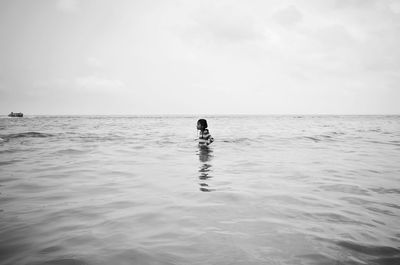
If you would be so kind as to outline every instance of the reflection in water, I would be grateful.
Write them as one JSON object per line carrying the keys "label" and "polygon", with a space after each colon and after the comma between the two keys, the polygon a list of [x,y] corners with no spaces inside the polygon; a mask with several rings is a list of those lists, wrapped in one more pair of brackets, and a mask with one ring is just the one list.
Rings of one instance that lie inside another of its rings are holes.
{"label": "reflection in water", "polygon": [[212,157],[212,149],[211,149],[207,146],[200,145],[199,148],[198,153],[200,162],[202,162],[198,172],[200,173],[199,180],[200,178],[200,190],[204,192],[208,192],[215,191],[215,189],[210,189],[207,180],[213,177],[209,175],[212,170],[212,166],[209,162],[211,161]]}

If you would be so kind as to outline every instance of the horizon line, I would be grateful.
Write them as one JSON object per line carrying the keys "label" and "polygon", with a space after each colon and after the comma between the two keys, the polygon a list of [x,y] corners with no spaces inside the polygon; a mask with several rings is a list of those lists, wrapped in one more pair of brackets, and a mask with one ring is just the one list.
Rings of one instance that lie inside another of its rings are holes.
{"label": "horizon line", "polygon": [[[24,114],[23,113],[24,117],[29,116],[400,116],[400,113],[396,114],[392,113],[393,114],[386,114],[388,113],[382,114],[338,114],[324,113],[314,114],[310,113],[306,114],[282,114],[278,113],[270,114],[262,114],[240,113],[230,113],[220,114],[190,113],[184,114],[186,113],[152,113],[150,114]],[[8,114],[3,114],[2,116],[8,116]]]}

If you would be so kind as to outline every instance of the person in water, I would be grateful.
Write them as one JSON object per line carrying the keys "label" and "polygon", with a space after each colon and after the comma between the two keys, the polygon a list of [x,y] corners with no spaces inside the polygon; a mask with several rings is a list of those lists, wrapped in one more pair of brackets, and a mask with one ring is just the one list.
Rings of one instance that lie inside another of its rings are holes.
{"label": "person in water", "polygon": [[199,144],[203,145],[207,145],[211,144],[214,140],[210,134],[208,129],[206,128],[208,127],[207,122],[205,119],[199,119],[197,123],[197,130],[200,131],[199,134]]}

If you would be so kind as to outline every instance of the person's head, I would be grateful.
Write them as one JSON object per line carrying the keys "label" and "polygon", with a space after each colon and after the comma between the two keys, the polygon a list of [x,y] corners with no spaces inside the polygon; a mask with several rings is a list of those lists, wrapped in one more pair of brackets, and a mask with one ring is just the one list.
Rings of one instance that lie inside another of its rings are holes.
{"label": "person's head", "polygon": [[207,122],[205,119],[199,119],[197,123],[197,129],[201,131],[203,131],[208,127]]}

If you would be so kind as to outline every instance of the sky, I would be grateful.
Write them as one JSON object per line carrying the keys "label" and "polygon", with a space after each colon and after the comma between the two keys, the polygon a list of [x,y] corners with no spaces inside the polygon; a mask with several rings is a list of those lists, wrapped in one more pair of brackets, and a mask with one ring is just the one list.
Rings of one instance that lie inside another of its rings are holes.
{"label": "sky", "polygon": [[139,1],[128,0],[0,0],[0,115],[5,115],[12,111],[27,114],[142,115],[155,114],[400,114],[400,1],[396,0],[146,0]]}

